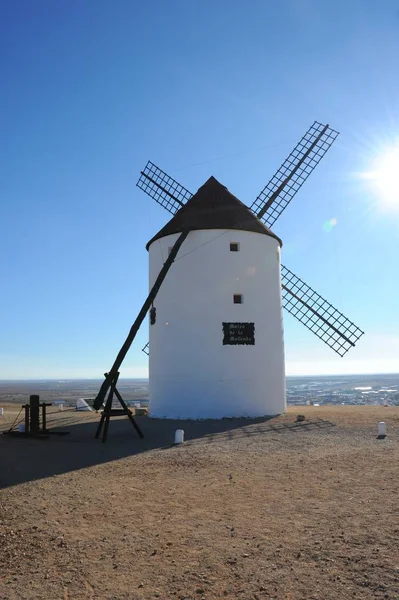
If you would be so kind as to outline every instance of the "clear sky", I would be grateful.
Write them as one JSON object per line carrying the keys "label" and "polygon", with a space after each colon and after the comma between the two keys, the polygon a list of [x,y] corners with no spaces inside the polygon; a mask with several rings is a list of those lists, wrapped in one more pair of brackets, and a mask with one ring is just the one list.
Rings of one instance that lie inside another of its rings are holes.
{"label": "clear sky", "polygon": [[[399,141],[399,2],[391,0],[328,0],[324,1],[206,0],[114,0],[3,0],[0,4],[0,185],[1,217],[0,378],[99,377],[110,367],[148,291],[146,242],[164,225],[169,215],[135,186],[140,170],[149,158],[193,192],[212,174],[249,205],[314,120],[328,123],[342,134],[277,223],[274,230],[284,240],[283,263],[334,304],[366,332],[356,348],[341,359],[290,315],[285,313],[287,374],[308,374],[399,371],[399,183],[391,172],[383,185],[372,177],[381,156],[395,157],[391,150]],[[146,322],[125,362],[122,376],[146,376],[147,360],[141,349],[147,340]]]}

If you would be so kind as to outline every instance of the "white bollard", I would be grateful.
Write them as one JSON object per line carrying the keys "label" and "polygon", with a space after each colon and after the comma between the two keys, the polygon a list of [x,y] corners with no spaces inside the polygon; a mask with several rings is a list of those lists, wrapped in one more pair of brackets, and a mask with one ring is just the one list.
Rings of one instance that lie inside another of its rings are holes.
{"label": "white bollard", "polygon": [[4,408],[2,407],[0,407],[0,416],[3,416],[4,414]]}
{"label": "white bollard", "polygon": [[59,404],[59,411],[63,411],[64,409],[64,405],[63,404]]}
{"label": "white bollard", "polygon": [[175,431],[175,444],[180,444],[184,442],[184,430],[179,429]]}
{"label": "white bollard", "polygon": [[387,434],[387,430],[386,423],[384,422],[379,422],[378,425],[378,436],[385,437]]}

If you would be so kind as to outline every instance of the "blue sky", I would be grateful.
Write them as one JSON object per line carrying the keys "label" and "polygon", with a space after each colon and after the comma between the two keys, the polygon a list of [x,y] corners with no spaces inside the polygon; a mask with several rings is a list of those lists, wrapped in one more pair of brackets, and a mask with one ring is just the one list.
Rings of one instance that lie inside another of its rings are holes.
{"label": "blue sky", "polygon": [[[1,247],[0,378],[99,377],[110,367],[147,293],[147,242],[168,218],[168,214],[135,186],[140,169],[151,159],[193,192],[212,174],[249,205],[314,120],[329,123],[342,134],[277,223],[274,230],[284,241],[283,262],[367,332],[356,347],[341,359],[289,315],[285,315],[287,374],[306,374],[399,371],[399,243],[399,202],[387,205],[373,182],[361,175],[370,171],[381,153],[399,141],[399,79],[396,72],[399,53],[399,3],[392,1],[292,1],[180,0],[138,2],[123,0],[52,1],[4,0],[0,7],[0,189],[2,224]],[[148,361],[141,350],[148,336],[144,325],[124,365],[123,376],[145,376]],[[322,225],[332,218],[338,223],[328,233]]]}

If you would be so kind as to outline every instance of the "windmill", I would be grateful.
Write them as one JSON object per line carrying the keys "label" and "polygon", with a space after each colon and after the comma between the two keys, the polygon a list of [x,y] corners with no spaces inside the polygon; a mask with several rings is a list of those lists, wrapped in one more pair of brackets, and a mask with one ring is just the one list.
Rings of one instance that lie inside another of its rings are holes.
{"label": "windmill", "polygon": [[154,417],[173,418],[215,418],[244,416],[253,417],[283,413],[286,407],[282,307],[342,357],[356,343],[363,333],[359,328],[300,278],[280,263],[281,240],[272,232],[271,228],[336,139],[339,133],[328,126],[315,121],[249,208],[212,176],[194,195],[150,161],[141,173],[137,185],[174,216],[148,243],[150,282],[150,292],[94,403],[96,409],[101,406],[109,389],[113,389],[120,366],[146,314],[150,313],[150,340],[143,350],[149,355],[150,413]]}

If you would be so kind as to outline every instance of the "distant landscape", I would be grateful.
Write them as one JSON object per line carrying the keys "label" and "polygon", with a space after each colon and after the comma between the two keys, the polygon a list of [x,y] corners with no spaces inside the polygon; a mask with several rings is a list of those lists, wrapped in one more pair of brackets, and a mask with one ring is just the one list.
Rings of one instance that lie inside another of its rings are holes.
{"label": "distant landscape", "polygon": [[[395,374],[381,374],[363,375],[287,377],[287,396],[288,404],[297,405],[399,405],[399,373]],[[50,402],[64,400],[66,405],[75,405],[77,398],[94,399],[103,380],[98,379],[84,379],[66,380],[40,380],[0,381],[0,404],[12,402],[22,404],[26,402],[31,394],[40,394],[41,401]],[[145,406],[148,402],[148,379],[120,379],[118,388],[123,398],[127,401],[139,402]]]}

